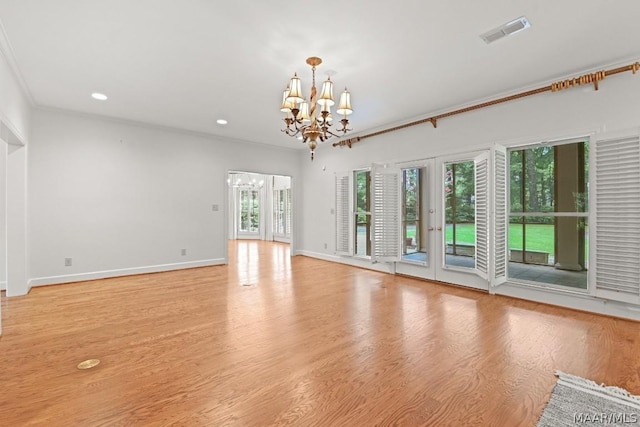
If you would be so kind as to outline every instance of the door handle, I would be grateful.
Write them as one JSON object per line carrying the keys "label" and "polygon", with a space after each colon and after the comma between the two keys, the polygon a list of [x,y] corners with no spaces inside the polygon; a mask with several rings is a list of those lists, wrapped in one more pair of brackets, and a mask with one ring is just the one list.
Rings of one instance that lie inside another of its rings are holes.
{"label": "door handle", "polygon": [[428,227],[428,231],[433,231],[434,229],[434,227]]}
{"label": "door handle", "polygon": [[438,226],[440,227],[437,227],[437,230],[440,231],[442,230],[442,227]]}

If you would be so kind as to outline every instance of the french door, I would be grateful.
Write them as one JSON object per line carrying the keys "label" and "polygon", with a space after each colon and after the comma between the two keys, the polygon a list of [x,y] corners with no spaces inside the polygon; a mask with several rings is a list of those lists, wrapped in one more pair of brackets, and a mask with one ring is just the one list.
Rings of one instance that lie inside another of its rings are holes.
{"label": "french door", "polygon": [[489,152],[484,152],[471,155],[439,157],[409,164],[399,164],[401,188],[399,223],[399,244],[402,252],[397,256],[396,273],[457,284],[474,288],[488,290],[489,248]]}
{"label": "french door", "polygon": [[260,230],[260,191],[253,189],[239,189],[238,205],[236,211],[238,216],[237,223],[238,228],[237,232],[238,238],[259,238]]}

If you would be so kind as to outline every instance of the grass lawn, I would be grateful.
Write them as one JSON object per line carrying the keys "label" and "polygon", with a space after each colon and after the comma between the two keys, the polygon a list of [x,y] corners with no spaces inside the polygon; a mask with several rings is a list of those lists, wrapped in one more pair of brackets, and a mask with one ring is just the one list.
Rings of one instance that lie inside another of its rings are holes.
{"label": "grass lawn", "polygon": [[[554,226],[549,224],[526,224],[526,230],[527,250],[548,252],[553,255],[554,251]],[[468,244],[475,244],[475,224],[457,224],[456,229],[456,237],[457,243]],[[523,234],[522,225],[518,224],[509,224],[509,248],[515,249],[522,248],[522,242]],[[453,230],[451,225],[448,225],[446,231],[446,241],[451,244],[453,237]],[[586,240],[588,241],[588,229]]]}
{"label": "grass lawn", "polygon": [[[532,250],[553,253],[554,249],[554,231],[552,225],[538,224],[529,224],[527,227],[527,249]],[[456,239],[458,244],[475,244],[475,224],[457,224],[456,229]],[[522,227],[518,224],[510,224],[509,231],[509,248],[522,248]],[[447,243],[452,243],[453,237],[453,230],[452,225],[448,225],[446,231],[446,239]],[[407,237],[415,237],[415,228],[407,227]]]}
{"label": "grass lawn", "polygon": [[[527,250],[548,252],[553,255],[554,251],[554,229],[553,225],[541,224],[529,224],[526,226],[527,236]],[[456,237],[457,243],[475,244],[475,224],[457,224],[456,229]],[[522,248],[522,226],[519,224],[509,224],[509,248]],[[453,229],[452,225],[448,225],[446,231],[446,238],[448,243],[451,243],[453,238]]]}
{"label": "grass lawn", "polygon": [[[541,251],[554,254],[554,226],[549,224],[527,224],[527,249],[533,251]],[[457,224],[456,229],[456,233],[457,243],[464,244],[475,244],[475,224]],[[522,226],[519,224],[509,224],[509,247],[513,249],[522,248]],[[446,241],[451,244],[453,237],[453,230],[451,225],[448,225],[446,231]],[[408,226],[407,229],[406,237],[415,237],[415,226]],[[588,229],[586,238],[588,243]]]}

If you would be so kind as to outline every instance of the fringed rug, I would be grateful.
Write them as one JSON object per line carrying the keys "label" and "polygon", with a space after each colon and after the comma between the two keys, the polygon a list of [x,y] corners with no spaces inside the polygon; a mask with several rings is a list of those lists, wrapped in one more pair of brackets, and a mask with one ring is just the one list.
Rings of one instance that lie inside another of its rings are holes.
{"label": "fringed rug", "polygon": [[555,427],[585,425],[630,426],[640,426],[640,396],[631,395],[628,391],[617,387],[599,385],[592,381],[557,371],[555,375],[559,378],[553,390],[551,397],[538,422],[537,427]]}

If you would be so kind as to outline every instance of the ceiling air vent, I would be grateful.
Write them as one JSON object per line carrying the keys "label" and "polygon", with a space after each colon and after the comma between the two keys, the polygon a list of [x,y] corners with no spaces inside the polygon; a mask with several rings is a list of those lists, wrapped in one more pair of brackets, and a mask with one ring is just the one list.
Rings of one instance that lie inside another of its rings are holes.
{"label": "ceiling air vent", "polygon": [[530,27],[529,21],[525,17],[521,17],[496,28],[491,30],[479,36],[488,44],[491,43],[502,38],[516,33],[520,31]]}

